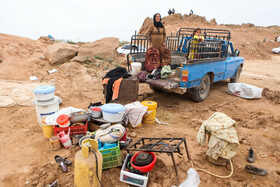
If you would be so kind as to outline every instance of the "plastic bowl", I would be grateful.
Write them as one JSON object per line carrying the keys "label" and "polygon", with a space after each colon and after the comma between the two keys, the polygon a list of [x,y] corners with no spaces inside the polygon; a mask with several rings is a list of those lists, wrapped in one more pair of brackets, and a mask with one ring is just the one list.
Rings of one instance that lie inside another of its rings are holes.
{"label": "plastic bowl", "polygon": [[[131,162],[131,166],[136,169],[143,173],[147,173],[153,169],[156,161],[157,159],[156,155],[154,154],[156,153],[150,152],[142,151],[140,152],[139,152],[132,157]],[[139,153],[140,153],[143,152],[151,154],[153,157],[153,161],[149,164],[145,166],[136,166],[132,163],[136,161],[136,158]]]}

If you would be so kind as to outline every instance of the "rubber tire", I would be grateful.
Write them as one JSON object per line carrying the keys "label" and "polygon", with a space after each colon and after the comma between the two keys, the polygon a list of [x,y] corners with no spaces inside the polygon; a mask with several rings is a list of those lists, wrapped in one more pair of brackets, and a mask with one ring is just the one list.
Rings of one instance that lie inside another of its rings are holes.
{"label": "rubber tire", "polygon": [[210,85],[211,81],[210,80],[210,76],[207,74],[206,74],[201,81],[200,85],[198,86],[200,87],[195,88],[190,95],[193,101],[197,102],[201,102],[206,99],[207,96],[210,90]]}
{"label": "rubber tire", "polygon": [[234,76],[230,78],[230,83],[235,83],[239,81],[240,75],[242,71],[242,67],[240,65],[237,70],[235,75]]}
{"label": "rubber tire", "polygon": [[155,92],[160,93],[158,92],[162,92],[163,91],[154,86],[150,85],[149,84],[150,89],[151,89]]}

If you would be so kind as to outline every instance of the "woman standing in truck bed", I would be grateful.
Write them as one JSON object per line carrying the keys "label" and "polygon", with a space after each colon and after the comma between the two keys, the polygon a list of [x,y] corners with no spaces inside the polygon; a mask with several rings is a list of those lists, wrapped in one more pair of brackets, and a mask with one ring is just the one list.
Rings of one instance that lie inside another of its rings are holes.
{"label": "woman standing in truck bed", "polygon": [[154,24],[149,27],[147,35],[149,36],[150,42],[150,48],[154,47],[155,48],[159,50],[161,46],[165,47],[166,34],[166,30],[164,26],[161,22],[161,15],[158,13],[157,13],[153,16]]}

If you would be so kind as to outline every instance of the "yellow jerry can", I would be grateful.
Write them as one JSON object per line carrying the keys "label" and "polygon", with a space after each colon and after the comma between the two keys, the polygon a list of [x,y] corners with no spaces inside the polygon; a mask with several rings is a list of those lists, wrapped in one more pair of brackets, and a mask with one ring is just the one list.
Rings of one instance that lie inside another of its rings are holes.
{"label": "yellow jerry can", "polygon": [[[102,169],[103,159],[102,155],[98,150],[98,143],[96,140],[92,139],[87,139],[82,142],[82,150],[78,151],[75,157],[74,174],[74,186],[77,187],[99,187],[101,186],[98,180],[99,177],[100,183],[101,181],[102,173]],[[97,179],[97,175],[98,173],[98,178]]]}

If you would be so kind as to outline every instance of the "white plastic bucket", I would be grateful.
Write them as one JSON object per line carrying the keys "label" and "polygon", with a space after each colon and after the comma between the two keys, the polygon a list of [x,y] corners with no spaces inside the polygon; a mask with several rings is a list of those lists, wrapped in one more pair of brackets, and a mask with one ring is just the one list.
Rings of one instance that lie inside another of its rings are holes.
{"label": "white plastic bucket", "polygon": [[138,62],[135,62],[131,63],[131,72],[132,76],[137,76],[141,71],[142,64]]}
{"label": "white plastic bucket", "polygon": [[36,109],[37,119],[40,126],[42,129],[42,119],[50,115],[52,115],[59,111],[59,103],[61,103],[61,99],[59,97],[55,96],[54,99],[47,101],[43,101],[45,102],[35,100],[34,103],[36,105]]}

